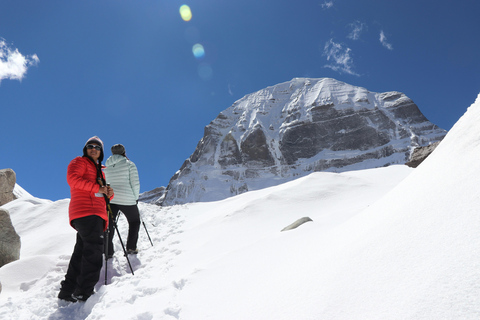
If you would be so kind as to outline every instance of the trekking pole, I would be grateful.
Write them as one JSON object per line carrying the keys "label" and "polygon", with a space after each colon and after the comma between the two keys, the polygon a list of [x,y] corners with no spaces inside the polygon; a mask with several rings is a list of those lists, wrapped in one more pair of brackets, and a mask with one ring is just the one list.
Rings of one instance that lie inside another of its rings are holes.
{"label": "trekking pole", "polygon": [[113,218],[113,216],[111,208],[109,202],[107,205],[109,212],[109,214],[112,216],[112,220],[113,224],[118,236],[126,258],[129,265],[129,267],[132,273],[133,276],[134,274],[134,272],[129,259],[128,256],[126,249],[123,242],[121,238],[120,231],[119,233],[118,227]]}
{"label": "trekking pole", "polygon": [[104,233],[104,239],[105,243],[104,247],[105,253],[105,285],[107,285],[107,271],[108,267],[107,263],[108,259],[108,249],[109,233],[108,226],[106,230]]}
{"label": "trekking pole", "polygon": [[153,246],[153,243],[151,239],[145,224],[142,218],[141,219],[142,223],[147,234],[149,240],[152,246]]}
{"label": "trekking pole", "polygon": [[[139,216],[141,221],[143,225],[149,240],[152,246],[153,246],[153,243],[150,236],[145,224],[140,214],[140,213],[139,211]],[[124,214],[120,209],[119,212],[122,212]],[[138,205],[137,206],[138,208]]]}
{"label": "trekking pole", "polygon": [[[108,263],[107,265],[108,259],[108,251],[109,233],[109,229],[108,226],[104,232],[104,238],[105,264],[105,285],[107,285]],[[99,183],[101,187],[103,184],[102,180],[100,178],[96,180],[99,182],[97,183]],[[104,194],[104,197],[107,204],[108,197]]]}
{"label": "trekking pole", "polygon": [[[152,246],[153,246],[153,243],[150,236],[145,224],[143,219],[140,214],[140,209],[139,212],[139,216],[141,221],[143,225],[149,240]],[[137,201],[137,208],[138,206],[138,199]]]}
{"label": "trekking pole", "polygon": [[[114,227],[117,232],[119,239],[129,266],[133,276],[134,274],[134,272],[129,259],[128,256],[126,249],[123,242],[121,238],[120,231],[119,233],[118,227],[115,221],[115,219],[113,219],[113,214],[111,209],[110,202],[107,196],[107,195],[104,194],[105,201],[106,199],[108,213],[111,218]],[[109,186],[109,184],[106,185]]]}

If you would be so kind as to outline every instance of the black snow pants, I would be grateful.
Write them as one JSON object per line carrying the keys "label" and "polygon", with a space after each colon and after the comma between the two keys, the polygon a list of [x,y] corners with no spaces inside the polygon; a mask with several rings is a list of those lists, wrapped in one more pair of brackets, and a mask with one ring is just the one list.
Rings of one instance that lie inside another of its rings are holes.
{"label": "black snow pants", "polygon": [[72,220],[72,225],[77,231],[76,243],[73,251],[65,278],[62,282],[61,290],[68,293],[82,294],[86,296],[93,294],[95,285],[98,281],[103,263],[104,237],[104,225],[105,221],[100,217],[95,215],[84,217]]}
{"label": "black snow pants", "polygon": [[[139,210],[137,205],[120,205],[111,203],[110,205],[112,210],[113,218],[115,221],[120,210],[123,213],[127,219],[129,225],[128,236],[126,244],[126,250],[136,250],[140,225],[141,224]],[[112,217],[110,217],[109,226],[108,256],[112,256],[114,252],[113,242],[114,232],[114,225],[112,221]]]}

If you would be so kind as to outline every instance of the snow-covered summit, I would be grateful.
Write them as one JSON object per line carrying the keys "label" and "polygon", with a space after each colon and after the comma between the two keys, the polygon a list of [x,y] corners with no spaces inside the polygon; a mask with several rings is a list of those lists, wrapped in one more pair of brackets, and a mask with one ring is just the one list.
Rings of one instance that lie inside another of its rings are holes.
{"label": "snow-covered summit", "polygon": [[402,164],[407,161],[413,148],[441,140],[447,132],[427,120],[412,100],[402,93],[396,91],[381,93],[376,93],[329,78],[312,79],[308,78],[296,78],[290,81],[272,86],[245,96],[223,111],[205,129],[204,136],[193,153],[171,179],[164,195],[155,203],[167,205],[224,199],[230,196],[279,184],[316,171],[331,171],[338,172],[387,166],[393,164]]}

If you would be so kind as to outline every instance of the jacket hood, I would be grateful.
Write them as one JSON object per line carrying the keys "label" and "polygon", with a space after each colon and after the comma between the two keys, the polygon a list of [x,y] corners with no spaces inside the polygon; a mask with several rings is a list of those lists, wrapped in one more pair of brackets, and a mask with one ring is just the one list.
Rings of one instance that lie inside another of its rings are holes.
{"label": "jacket hood", "polygon": [[121,155],[115,154],[111,156],[107,159],[107,160],[105,164],[106,166],[107,167],[115,165],[120,162],[124,161],[125,163],[127,160],[127,158]]}

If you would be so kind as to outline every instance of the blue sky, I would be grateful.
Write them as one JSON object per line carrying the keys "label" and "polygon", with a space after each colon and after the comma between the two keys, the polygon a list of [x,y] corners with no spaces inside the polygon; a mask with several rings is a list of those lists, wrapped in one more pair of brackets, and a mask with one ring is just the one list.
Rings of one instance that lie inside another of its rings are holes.
{"label": "blue sky", "polygon": [[[247,94],[299,77],[329,77],[376,92],[401,91],[411,98],[430,121],[447,130],[461,117],[480,92],[480,65],[478,57],[480,50],[480,2],[473,0],[445,1],[408,0],[402,1],[371,0],[291,1],[258,0],[226,1],[221,0],[165,1],[81,0],[76,1],[1,0],[0,5],[0,98],[2,117],[2,133],[0,137],[0,168],[13,168],[17,175],[17,182],[34,196],[54,200],[70,198],[66,177],[67,164],[79,154],[89,136],[97,135],[105,142],[108,157],[113,144],[122,143],[139,170],[142,192],[167,185],[170,178],[193,152],[203,133],[204,127],[222,111]],[[186,4],[193,16],[188,22],[182,19],[179,8]]]}

